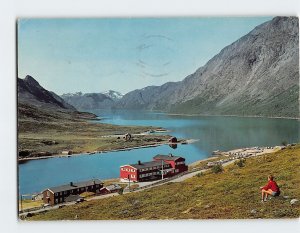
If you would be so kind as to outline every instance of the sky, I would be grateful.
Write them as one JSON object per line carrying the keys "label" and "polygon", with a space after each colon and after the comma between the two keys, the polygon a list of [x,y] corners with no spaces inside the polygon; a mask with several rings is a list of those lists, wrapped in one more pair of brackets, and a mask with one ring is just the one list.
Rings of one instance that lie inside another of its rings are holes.
{"label": "sky", "polygon": [[45,88],[58,94],[81,92],[86,93],[97,93],[112,90],[118,91],[124,94],[130,91],[152,85],[161,85],[170,81],[180,81],[197,70],[225,47],[249,32],[260,24],[272,19],[272,17],[219,17],[215,18],[126,18],[70,19],[18,19],[18,77],[23,79],[27,75],[31,75]]}

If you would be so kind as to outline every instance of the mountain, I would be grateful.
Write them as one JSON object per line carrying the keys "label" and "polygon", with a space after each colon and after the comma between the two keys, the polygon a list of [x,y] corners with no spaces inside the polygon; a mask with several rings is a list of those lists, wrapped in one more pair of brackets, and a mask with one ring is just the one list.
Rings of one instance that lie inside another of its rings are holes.
{"label": "mountain", "polygon": [[117,101],[122,98],[122,94],[119,92],[111,90],[109,90],[109,91],[101,93],[87,93],[83,94],[82,92],[64,94],[60,97],[62,98],[68,103],[74,106],[78,109],[82,110],[91,109],[104,109],[111,108],[115,103]]}
{"label": "mountain", "polygon": [[51,92],[45,89],[32,77],[28,75],[23,79],[18,78],[17,82],[18,92],[18,102],[24,104],[32,105],[39,108],[55,109],[65,111],[76,111],[75,107],[67,103],[60,97],[53,92]]}
{"label": "mountain", "polygon": [[165,111],[173,113],[182,113],[216,115],[251,115],[285,117],[299,117],[299,23],[297,17],[276,17],[271,20],[256,27],[249,33],[223,49],[203,66],[187,77],[183,81],[167,83],[161,86],[151,86],[147,87],[127,93],[116,105],[117,108],[138,109],[147,109]]}
{"label": "mountain", "polygon": [[23,129],[24,124],[24,120],[27,121],[25,128],[29,126],[28,120],[31,121],[30,125],[35,125],[39,122],[49,122],[67,120],[94,119],[96,118],[96,115],[90,113],[82,112],[77,111],[77,109],[71,105],[67,103],[59,96],[53,92],[49,91],[45,89],[31,76],[27,75],[24,79],[17,78],[18,98],[18,114],[19,128]]}
{"label": "mountain", "polygon": [[119,92],[111,90],[104,92],[101,93],[109,97],[114,100],[118,100],[122,98],[124,96]]}

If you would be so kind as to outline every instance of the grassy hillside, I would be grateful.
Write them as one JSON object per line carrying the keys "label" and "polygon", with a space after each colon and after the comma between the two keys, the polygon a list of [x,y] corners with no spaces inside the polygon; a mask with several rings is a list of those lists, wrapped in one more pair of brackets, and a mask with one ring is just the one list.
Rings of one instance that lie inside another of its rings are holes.
{"label": "grassy hillside", "polygon": [[[188,219],[224,219],[267,218],[298,218],[300,215],[300,204],[291,205],[290,200],[294,198],[300,199],[300,191],[299,187],[300,181],[300,146],[298,146],[270,154],[254,158],[250,158],[246,160],[245,166],[240,168],[236,165],[227,166],[222,173],[215,174],[211,172],[197,176],[180,183],[171,183],[145,191],[123,195],[105,199],[86,202],[78,205],[68,206],[61,209],[51,211],[28,218],[28,220],[59,220],[68,219],[73,220],[77,214],[78,219]],[[273,198],[264,203],[260,201],[260,191],[259,187],[263,185],[267,182],[267,175],[271,173],[274,175],[281,188],[282,193],[280,197]],[[284,199],[283,196],[290,196]]]}

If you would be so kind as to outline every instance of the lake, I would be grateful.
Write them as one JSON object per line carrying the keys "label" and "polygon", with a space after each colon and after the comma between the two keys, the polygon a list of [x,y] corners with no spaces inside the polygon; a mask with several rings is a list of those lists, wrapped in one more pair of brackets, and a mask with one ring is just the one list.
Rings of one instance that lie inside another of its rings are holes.
{"label": "lake", "polygon": [[101,154],[87,155],[83,155],[61,158],[53,158],[38,160],[33,160],[19,165],[19,183],[20,193],[23,194],[39,192],[46,188],[67,183],[71,181],[75,182],[95,178],[105,179],[112,178],[117,178],[119,175],[119,166],[126,164],[135,163],[139,160],[144,161],[149,161],[157,154],[169,154],[180,155],[186,158],[188,164],[211,156],[212,151],[217,150],[229,150],[242,147],[261,146],[270,146],[279,145],[284,141],[290,143],[295,142],[299,142],[300,121],[291,119],[273,119],[265,118],[206,116],[178,116],[155,112],[119,110],[114,111],[104,110],[94,110],[90,111],[102,118],[98,122],[120,125],[135,125],[163,127],[171,131],[167,133],[180,138],[197,139],[196,143],[185,145],[179,145],[175,150],[166,145],[155,147],[139,149],[128,151],[110,152]]}

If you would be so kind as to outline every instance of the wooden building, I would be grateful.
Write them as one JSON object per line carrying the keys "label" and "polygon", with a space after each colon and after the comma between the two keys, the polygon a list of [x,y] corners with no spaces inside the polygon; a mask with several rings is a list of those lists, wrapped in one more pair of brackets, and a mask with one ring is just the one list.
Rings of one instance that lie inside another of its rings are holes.
{"label": "wooden building", "polygon": [[177,143],[178,141],[176,137],[172,137],[169,139],[169,143]]}
{"label": "wooden building", "polygon": [[98,193],[103,186],[103,182],[98,179],[94,179],[92,180],[75,183],[71,182],[68,184],[50,188],[48,188],[42,192],[43,198],[43,202],[46,204],[54,205],[68,201],[68,197],[70,196],[79,195],[84,192],[91,192]]}
{"label": "wooden building", "polygon": [[100,194],[103,195],[113,193],[119,192],[119,191],[123,188],[117,184],[111,184],[113,185],[109,185],[100,189]]}
{"label": "wooden building", "polygon": [[174,156],[171,154],[167,155],[157,155],[153,157],[153,161],[147,162],[142,162],[140,161],[136,164],[125,165],[120,167],[120,177],[121,181],[132,181],[137,182],[160,179],[173,176],[188,170],[188,168],[185,164],[185,158],[178,156]]}

